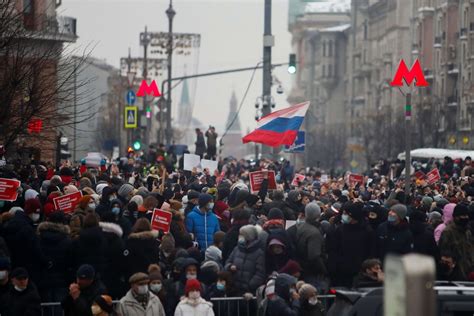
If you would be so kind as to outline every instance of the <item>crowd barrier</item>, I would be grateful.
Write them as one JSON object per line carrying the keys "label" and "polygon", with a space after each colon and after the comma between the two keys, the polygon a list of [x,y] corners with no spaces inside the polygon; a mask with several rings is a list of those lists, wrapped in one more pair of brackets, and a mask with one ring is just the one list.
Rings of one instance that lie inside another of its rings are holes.
{"label": "crowd barrier", "polygon": [[[224,297],[220,298],[210,298],[215,308],[216,316],[251,316],[257,315],[257,305],[255,297],[249,300],[242,297]],[[63,316],[64,314],[60,302],[51,302],[49,303],[42,303],[41,306],[43,316]],[[335,299],[335,295],[319,295],[318,297],[321,302],[327,311]],[[113,301],[115,307],[120,301]]]}

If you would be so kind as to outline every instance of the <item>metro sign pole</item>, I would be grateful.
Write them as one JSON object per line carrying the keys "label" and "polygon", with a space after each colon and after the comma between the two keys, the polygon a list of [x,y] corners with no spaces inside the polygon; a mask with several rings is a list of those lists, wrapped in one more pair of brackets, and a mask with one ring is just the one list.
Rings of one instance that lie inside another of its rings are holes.
{"label": "metro sign pole", "polygon": [[[393,87],[403,87],[403,80],[406,85],[410,86],[414,80],[416,87],[426,87],[429,85],[425,78],[420,64],[417,58],[410,70],[403,59],[400,62],[394,77],[390,85]],[[406,201],[407,203],[411,190],[411,153],[410,155],[411,147],[411,119],[412,115],[411,92],[405,94],[406,99],[405,108],[405,189]]]}

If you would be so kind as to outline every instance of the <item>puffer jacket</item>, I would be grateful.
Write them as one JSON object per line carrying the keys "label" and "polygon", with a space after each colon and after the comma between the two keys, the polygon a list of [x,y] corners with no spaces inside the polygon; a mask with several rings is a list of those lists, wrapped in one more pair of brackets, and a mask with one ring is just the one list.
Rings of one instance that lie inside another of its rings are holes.
{"label": "puffer jacket", "polygon": [[198,243],[201,250],[203,251],[213,244],[213,237],[215,232],[220,231],[220,227],[218,219],[216,215],[211,211],[204,213],[196,205],[188,215],[186,219],[186,228],[188,232],[194,234],[195,238]]}
{"label": "puffer jacket", "polygon": [[130,234],[126,242],[126,246],[124,252],[125,260],[125,264],[127,268],[126,281],[133,273],[142,272],[146,273],[150,264],[159,264],[160,243],[157,238],[159,233],[155,231],[143,231],[145,232],[134,233]]}
{"label": "puffer jacket", "polygon": [[72,242],[70,236],[70,231],[69,226],[63,224],[48,222],[43,222],[38,227],[38,231],[40,242],[40,246],[44,255],[48,258],[51,264],[48,268],[43,271],[39,285],[40,289],[61,288],[67,288],[69,284],[67,278],[70,272],[70,254]]}
{"label": "puffer jacket", "polygon": [[160,300],[157,296],[150,292],[149,293],[150,296],[148,302],[146,310],[134,297],[130,289],[125,296],[121,299],[119,304],[117,308],[118,315],[123,316],[141,315],[148,316],[165,316],[165,312]]}
{"label": "puffer jacket", "polygon": [[239,294],[243,294],[247,292],[255,293],[256,289],[265,282],[266,275],[265,272],[265,256],[264,251],[261,249],[260,240],[255,240],[245,246],[239,245],[233,250],[226,263],[225,269],[230,270],[231,265],[235,265],[237,269],[233,276],[234,283],[239,290]]}
{"label": "puffer jacket", "polygon": [[296,278],[286,274],[279,274],[275,281],[275,291],[276,297],[268,301],[266,315],[277,316],[297,316],[299,312],[300,306],[299,300],[295,300],[291,301],[290,296],[290,288],[296,284]]}
{"label": "puffer jacket", "polygon": [[79,238],[72,243],[72,248],[74,272],[83,264],[89,264],[93,266],[97,274],[102,276],[105,269],[107,268],[106,263],[105,254],[107,245],[102,230],[99,226],[94,227],[85,228],[80,231]]}
{"label": "puffer jacket", "polygon": [[434,237],[437,244],[438,244],[440,239],[443,232],[447,226],[453,219],[453,212],[456,205],[455,203],[450,203],[446,205],[445,205],[443,209],[443,213],[442,217],[443,221],[444,222],[439,225],[438,225],[434,232]]}
{"label": "puffer jacket", "polygon": [[323,276],[327,275],[327,272],[323,257],[325,245],[324,244],[324,239],[318,226],[319,223],[312,223],[305,222],[297,227],[296,236],[296,249],[297,257],[300,261],[303,269],[307,275],[318,276]]}
{"label": "puffer jacket", "polygon": [[197,304],[187,298],[182,299],[176,308],[174,316],[187,316],[191,315],[196,316],[213,316],[215,315],[212,307],[212,303],[206,301],[201,297],[197,303]]}
{"label": "puffer jacket", "polygon": [[414,241],[412,232],[410,230],[407,222],[403,221],[397,226],[392,225],[387,222],[381,224],[377,230],[377,248],[378,256],[380,260],[384,261],[385,257],[388,253],[400,254],[406,254],[413,251],[414,247]]}

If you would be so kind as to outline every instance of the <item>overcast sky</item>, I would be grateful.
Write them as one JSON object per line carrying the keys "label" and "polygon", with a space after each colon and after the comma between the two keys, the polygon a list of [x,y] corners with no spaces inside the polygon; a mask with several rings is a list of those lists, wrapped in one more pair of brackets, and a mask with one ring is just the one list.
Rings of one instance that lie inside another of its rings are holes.
{"label": "overcast sky", "polygon": [[[263,14],[264,0],[174,0],[173,5],[177,13],[174,20],[174,28],[176,32],[200,33],[202,37],[199,59],[199,73],[242,67],[252,67],[262,59]],[[139,34],[147,24],[149,31],[167,31],[168,24],[165,12],[169,4],[169,0],[63,0],[63,4],[58,10],[59,14],[77,18],[77,30],[79,37],[76,45],[82,47],[95,46],[92,56],[106,60],[110,64],[118,67],[120,59],[128,54],[128,47],[132,48],[132,55],[143,55],[139,43]],[[215,125],[221,135],[227,119],[229,99],[234,88],[240,103],[251,76],[252,72],[243,72],[214,77],[200,78],[197,83],[197,90],[194,96],[194,116],[202,122],[204,126]],[[272,32],[275,36],[276,45],[273,49],[273,63],[287,62],[291,47],[291,36],[287,29],[288,0],[273,0],[273,15]],[[249,128],[255,127],[255,100],[262,92],[262,70],[258,70],[240,114],[240,120],[244,132]],[[286,98],[291,88],[291,77],[287,72],[285,67],[280,67],[273,72],[283,84],[286,93],[278,96],[274,85],[272,92],[279,108],[287,106]],[[173,96],[173,106],[177,106],[180,96],[181,89],[175,89]],[[183,65],[174,65],[179,73]]]}

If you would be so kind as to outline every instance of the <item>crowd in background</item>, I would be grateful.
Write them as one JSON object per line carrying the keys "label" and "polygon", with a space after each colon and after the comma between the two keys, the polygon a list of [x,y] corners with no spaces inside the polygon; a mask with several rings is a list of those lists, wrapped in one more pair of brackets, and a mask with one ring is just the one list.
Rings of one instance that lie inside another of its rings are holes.
{"label": "crowd in background", "polygon": [[[233,315],[236,307],[210,303],[211,298],[242,297],[250,300],[260,315],[325,315],[324,307],[318,297],[334,287],[381,287],[384,281],[383,264],[387,254],[421,253],[433,257],[437,264],[438,280],[459,281],[474,280],[474,203],[474,167],[470,158],[414,164],[415,171],[428,172],[437,166],[442,180],[429,184],[426,179],[413,176],[410,195],[403,190],[403,162],[388,163],[382,160],[367,172],[362,183],[349,181],[348,174],[325,173],[317,168],[297,170],[305,179],[291,186],[295,170],[288,162],[263,159],[254,162],[231,159],[219,161],[219,171],[182,171],[183,161],[159,151],[152,158],[153,164],[131,157],[98,169],[64,163],[58,170],[37,161],[30,165],[7,163],[0,170],[0,177],[21,180],[18,198],[15,202],[0,201],[0,315],[41,315],[40,302],[59,302],[66,315],[210,315],[222,313],[221,308]],[[72,213],[54,209],[53,198],[79,191],[83,196]],[[172,219],[169,233],[153,230],[150,219],[156,208],[171,212]],[[264,179],[259,192],[250,192],[249,172],[263,170]],[[268,190],[270,170],[276,173],[277,190]],[[114,308],[113,300],[120,301]]]}

